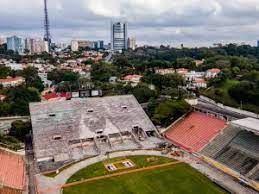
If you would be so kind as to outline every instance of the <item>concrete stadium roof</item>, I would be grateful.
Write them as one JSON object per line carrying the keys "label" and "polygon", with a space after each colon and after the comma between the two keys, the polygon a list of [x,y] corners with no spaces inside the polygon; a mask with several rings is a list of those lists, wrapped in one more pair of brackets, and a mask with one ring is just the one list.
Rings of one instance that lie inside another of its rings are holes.
{"label": "concrete stadium roof", "polygon": [[[55,154],[68,153],[69,148],[68,141],[89,138],[94,138],[98,136],[98,131],[102,131],[102,135],[117,134],[123,132],[132,131],[133,126],[137,126],[141,128],[145,131],[156,131],[155,127],[133,95],[126,95],[124,96],[118,96],[78,99],[74,99],[67,101],[52,101],[36,103],[30,103],[30,109],[31,119],[33,130],[34,151],[37,159],[40,158],[53,157]],[[58,141],[53,137],[61,137]]]}
{"label": "concrete stadium roof", "polygon": [[259,119],[252,118],[248,117],[248,118],[232,121],[231,124],[237,127],[245,129],[249,131],[251,131],[259,134]]}

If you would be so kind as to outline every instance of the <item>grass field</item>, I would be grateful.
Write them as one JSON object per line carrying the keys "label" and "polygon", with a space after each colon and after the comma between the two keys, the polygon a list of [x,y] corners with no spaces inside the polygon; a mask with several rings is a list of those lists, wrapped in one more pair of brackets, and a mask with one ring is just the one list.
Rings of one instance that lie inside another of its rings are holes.
{"label": "grass field", "polygon": [[110,178],[105,180],[101,180],[90,183],[78,185],[73,187],[65,188],[63,192],[65,194],[82,194],[80,193],[89,194],[159,194],[222,194],[226,192],[220,188],[204,176],[187,165],[185,164],[178,164],[175,166],[153,170],[124,175],[117,177]]}
{"label": "grass field", "polygon": [[[102,180],[86,183],[71,187],[65,188],[63,192],[65,194],[138,194],[222,194],[226,192],[216,185],[206,177],[186,164],[181,163],[175,165],[153,170],[127,174]],[[102,163],[97,163],[80,171],[72,176],[67,182],[71,182],[97,176],[104,175],[108,173],[104,168]],[[136,156],[127,158],[131,159],[139,168],[142,166],[151,166],[171,162],[172,160],[165,158],[158,158],[158,160],[149,163],[146,156]]]}
{"label": "grass field", "polygon": [[[126,159],[129,159],[133,161],[135,165],[135,168],[140,168],[149,166],[162,164],[170,162],[174,161],[173,160],[168,158],[163,157],[151,156],[131,156],[129,157],[123,157],[115,158],[94,164],[87,167],[74,174],[72,177],[71,176],[67,182],[68,183],[69,183],[86,179],[98,176],[102,176],[105,175],[120,172],[124,170],[109,172],[107,171],[104,165],[107,164]],[[154,160],[152,161],[146,162],[153,157]],[[135,169],[134,168],[130,168],[133,169]]]}

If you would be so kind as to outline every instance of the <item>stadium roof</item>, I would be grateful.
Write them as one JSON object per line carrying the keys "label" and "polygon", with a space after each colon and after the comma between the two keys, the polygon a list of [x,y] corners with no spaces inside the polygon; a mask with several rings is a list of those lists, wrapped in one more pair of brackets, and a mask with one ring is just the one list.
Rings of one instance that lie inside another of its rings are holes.
{"label": "stadium roof", "polygon": [[250,131],[257,133],[259,133],[259,119],[251,118],[250,117],[248,118],[232,121],[231,124],[233,125],[247,130]]}
{"label": "stadium roof", "polygon": [[[73,99],[69,101],[49,101],[37,103],[30,103],[30,111],[33,130],[34,151],[37,159],[52,157],[60,154],[69,152],[68,142],[75,140],[96,138],[101,130],[102,135],[119,134],[123,132],[131,132],[135,126],[142,128],[145,131],[155,131],[157,130],[133,95],[126,95],[124,96],[118,96],[78,99]],[[55,140],[55,137],[59,137],[59,140]]]}
{"label": "stadium roof", "polygon": [[217,118],[201,113],[197,112],[192,112],[186,117],[178,122],[167,131],[165,135],[172,143],[188,151],[192,152],[196,152],[200,151],[203,147],[207,145],[211,140],[215,138],[220,131],[226,127],[226,122]]}
{"label": "stadium roof", "polygon": [[0,182],[3,186],[8,187],[15,189],[21,190],[25,190],[26,182],[26,176],[25,165],[24,160],[22,156],[11,153],[6,151],[0,150]]}

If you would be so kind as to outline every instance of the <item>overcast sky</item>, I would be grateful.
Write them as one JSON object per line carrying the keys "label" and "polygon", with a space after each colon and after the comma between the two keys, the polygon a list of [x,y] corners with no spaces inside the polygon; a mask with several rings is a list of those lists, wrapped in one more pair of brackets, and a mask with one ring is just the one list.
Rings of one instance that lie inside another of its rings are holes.
{"label": "overcast sky", "polygon": [[[52,39],[57,42],[70,42],[71,39],[87,39],[92,40],[103,39],[107,43],[110,38],[110,21],[118,19],[127,20],[129,25],[129,36],[135,36],[139,45],[148,44],[156,45],[165,44],[169,44],[174,46],[178,46],[182,43],[187,46],[209,46],[216,42],[222,42],[227,43],[231,42],[256,44],[256,40],[259,39],[259,0],[49,0],[48,4]],[[0,36],[18,35],[24,37],[43,37],[43,0],[0,0]]]}

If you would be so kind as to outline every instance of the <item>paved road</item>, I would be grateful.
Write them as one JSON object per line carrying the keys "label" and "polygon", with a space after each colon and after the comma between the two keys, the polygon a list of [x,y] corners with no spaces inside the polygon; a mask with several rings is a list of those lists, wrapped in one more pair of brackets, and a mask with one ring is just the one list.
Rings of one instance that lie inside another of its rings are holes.
{"label": "paved road", "polygon": [[176,159],[185,162],[189,164],[194,168],[204,174],[212,180],[221,184],[224,188],[228,188],[234,192],[232,193],[245,194],[258,194],[253,190],[248,188],[241,185],[237,182],[233,180],[233,178],[216,169],[201,161],[197,162],[197,159],[193,156],[188,154],[183,158],[175,158],[170,155],[166,155],[160,154],[162,153],[158,151],[138,150],[136,151],[125,151],[112,153],[108,155],[100,155],[96,157],[88,159],[78,163],[63,171],[58,175],[54,178],[51,178],[40,175],[41,174],[37,175],[37,180],[39,187],[40,193],[56,194],[60,194],[61,190],[59,189],[55,190],[55,188],[61,188],[66,182],[68,178],[78,171],[90,165],[110,158],[126,156],[137,155],[150,155],[163,156]]}

